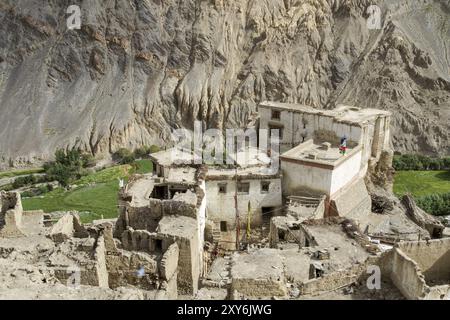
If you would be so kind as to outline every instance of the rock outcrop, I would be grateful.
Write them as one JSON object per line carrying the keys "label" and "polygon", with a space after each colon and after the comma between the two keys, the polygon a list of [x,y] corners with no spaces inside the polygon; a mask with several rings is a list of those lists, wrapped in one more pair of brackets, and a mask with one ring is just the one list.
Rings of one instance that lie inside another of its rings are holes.
{"label": "rock outcrop", "polygon": [[[318,108],[332,108],[338,103],[394,110],[393,143],[397,151],[418,151],[431,154],[449,153],[450,84],[449,65],[449,24],[450,1],[369,0],[274,0],[154,1],[118,0],[113,2],[97,1],[74,1],[2,0],[0,4],[2,31],[0,37],[0,114],[0,160],[6,164],[10,159],[16,163],[46,159],[59,147],[79,147],[95,154],[107,154],[119,148],[170,142],[171,128],[185,127],[191,128],[195,119],[203,120],[207,127],[245,126],[261,100],[304,103]],[[68,30],[66,8],[77,3],[82,9],[82,25],[80,30]],[[369,30],[367,7],[378,4],[382,12],[381,30]]]}

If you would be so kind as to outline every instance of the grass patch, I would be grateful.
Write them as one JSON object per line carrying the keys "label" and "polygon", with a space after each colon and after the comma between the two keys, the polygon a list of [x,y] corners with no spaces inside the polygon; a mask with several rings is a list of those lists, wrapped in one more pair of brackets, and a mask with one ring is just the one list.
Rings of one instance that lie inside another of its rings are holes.
{"label": "grass patch", "polygon": [[153,164],[151,160],[145,159],[141,159],[143,160],[136,160],[135,163],[135,173],[140,174],[144,174],[151,173],[153,170]]}
{"label": "grass patch", "polygon": [[442,194],[450,192],[450,171],[398,171],[395,176],[394,187],[394,193],[400,197],[407,193],[411,193],[415,197],[421,197],[433,194]]}
{"label": "grass patch", "polygon": [[34,168],[32,169],[12,170],[10,171],[0,172],[0,179],[3,178],[7,178],[25,175],[27,175],[39,173],[43,173],[45,169],[41,168]]}
{"label": "grass patch", "polygon": [[82,222],[86,223],[96,219],[105,218],[116,218],[118,214],[117,202],[117,196],[119,189],[119,179],[123,179],[126,181],[131,174],[136,173],[142,174],[152,172],[153,166],[150,160],[145,159],[136,161],[131,165],[121,165],[108,168],[85,176],[73,183],[78,187],[68,191],[60,188],[39,197],[28,198],[22,199],[22,203],[25,210],[37,210],[41,209],[47,212],[76,210],[80,212],[80,217]]}
{"label": "grass patch", "polygon": [[119,190],[118,184],[115,180],[107,183],[102,183],[91,186],[77,188],[70,191],[66,191],[59,189],[46,194],[41,197],[28,198],[21,200],[25,210],[37,210],[41,209],[46,212],[63,211],[75,210],[80,212],[80,219],[85,223],[102,217],[107,218],[116,218],[118,214],[117,207],[117,193]]}

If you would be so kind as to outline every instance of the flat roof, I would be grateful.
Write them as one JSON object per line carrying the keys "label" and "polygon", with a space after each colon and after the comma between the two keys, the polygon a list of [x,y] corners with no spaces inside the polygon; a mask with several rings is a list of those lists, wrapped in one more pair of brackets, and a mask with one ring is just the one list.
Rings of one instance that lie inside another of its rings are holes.
{"label": "flat roof", "polygon": [[191,239],[196,235],[197,231],[197,221],[192,218],[184,216],[166,215],[160,220],[156,232],[162,234]]}
{"label": "flat roof", "polygon": [[156,162],[161,166],[180,165],[188,165],[193,163],[193,158],[194,154],[192,151],[188,151],[183,149],[173,147],[165,150],[150,154],[150,159]]}
{"label": "flat roof", "polygon": [[339,146],[331,144],[326,151],[322,144],[327,141],[319,142],[309,138],[309,140],[287,151],[280,156],[280,160],[295,160],[305,165],[322,164],[325,169],[332,169],[336,167],[358,152],[362,148],[360,144],[353,148],[347,148],[346,154],[341,154],[339,150]]}
{"label": "flat roof", "polygon": [[294,112],[321,115],[331,117],[340,122],[345,122],[359,125],[366,121],[373,120],[380,116],[392,116],[391,112],[384,110],[369,108],[361,108],[340,104],[336,108],[331,110],[317,109],[310,106],[299,104],[277,102],[267,101],[259,103],[259,107],[265,108],[286,110]]}

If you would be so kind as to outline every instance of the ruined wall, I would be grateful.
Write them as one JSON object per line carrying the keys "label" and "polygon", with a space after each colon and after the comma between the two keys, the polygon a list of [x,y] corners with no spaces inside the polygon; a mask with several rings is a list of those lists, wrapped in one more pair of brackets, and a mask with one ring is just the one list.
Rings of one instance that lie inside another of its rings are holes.
{"label": "ruined wall", "polygon": [[157,227],[158,223],[162,216],[160,206],[156,201],[152,201],[152,203],[147,206],[143,207],[135,207],[129,206],[126,208],[128,219],[128,224],[126,224],[136,230],[147,230],[153,232]]}
{"label": "ruined wall", "polygon": [[17,192],[6,192],[0,191],[0,237],[19,237],[24,236],[24,232],[22,230],[22,217],[23,211],[20,194]]}
{"label": "ruined wall", "polygon": [[195,238],[190,240],[181,238],[177,238],[176,242],[179,248],[179,260],[178,264],[179,266],[177,278],[178,292],[182,294],[195,294],[198,289],[198,284],[200,273],[200,265],[198,257],[199,256],[198,247],[198,243]]}
{"label": "ruined wall", "polygon": [[254,251],[250,251],[246,253],[235,253],[232,257],[231,276],[232,280],[231,285],[231,292],[236,291],[246,296],[253,297],[260,297],[286,296],[286,281],[284,271],[283,259],[278,250],[265,248]]}
{"label": "ruined wall", "polygon": [[325,274],[321,277],[313,279],[306,281],[300,285],[300,295],[311,294],[319,294],[320,292],[336,290],[338,288],[354,283],[362,274],[366,272],[366,267],[365,263],[360,265],[356,265],[349,269],[341,271],[335,271],[329,274]]}
{"label": "ruined wall", "polygon": [[417,299],[423,299],[425,294],[425,290],[427,286],[418,266],[412,259],[407,256],[400,250],[397,248],[393,250],[392,263],[392,269],[391,278],[393,282],[396,286],[406,298],[414,300]]}
{"label": "ruined wall", "polygon": [[167,292],[170,299],[177,299],[178,295],[177,277],[178,271],[179,249],[177,244],[173,242],[165,252],[160,262],[159,268],[159,272],[162,279],[166,281],[165,288]]}
{"label": "ruined wall", "polygon": [[445,238],[443,239],[437,239],[429,241],[406,242],[398,244],[398,246],[406,255],[417,263],[425,277],[427,284],[434,282],[440,282],[445,281],[450,285],[450,238]]}
{"label": "ruined wall", "polygon": [[279,243],[284,243],[289,242],[298,244],[299,248],[313,246],[318,246],[317,242],[308,230],[306,226],[300,224],[300,222],[283,216],[284,217],[275,217],[271,219],[270,227],[269,238],[270,247],[276,248]]}
{"label": "ruined wall", "polygon": [[163,216],[170,215],[175,215],[184,216],[192,218],[197,219],[197,207],[193,205],[186,203],[182,201],[170,200],[162,200],[162,214]]}
{"label": "ruined wall", "polygon": [[128,202],[122,200],[120,207],[121,207],[119,217],[116,223],[115,237],[121,238],[123,232],[129,227],[133,228],[135,230],[146,230],[150,232],[155,232],[162,217],[166,215],[175,215],[191,217],[196,219],[198,210],[196,206],[182,201],[172,200],[148,199],[148,205],[140,207],[134,207]]}
{"label": "ruined wall", "polygon": [[[116,251],[118,252],[109,251],[106,256],[107,268],[109,276],[109,286],[114,289],[119,287],[132,285],[147,290],[155,290],[159,288],[159,284],[157,283],[158,277],[157,278],[158,273],[157,262],[153,257],[146,253],[142,252],[134,252],[122,250]],[[138,272],[142,267],[146,275],[139,277]]]}
{"label": "ruined wall", "polygon": [[[414,300],[427,300],[431,299],[446,300],[450,299],[450,281],[448,277],[448,253],[444,253],[442,247],[446,247],[448,252],[448,242],[450,239],[446,239],[446,244],[440,241],[445,239],[431,240],[436,243],[431,245],[429,256],[426,253],[427,249],[426,242],[408,242],[402,243],[392,251],[392,267],[391,278],[393,282],[406,298]],[[427,270],[428,280],[422,271],[420,264]],[[415,257],[411,258],[407,253],[403,252],[403,248],[409,253]],[[425,256],[415,256],[419,252]],[[439,268],[434,266],[437,261]],[[419,259],[419,263],[414,260],[415,258]],[[434,285],[436,280],[439,284]],[[444,284],[438,282],[445,282]]]}
{"label": "ruined wall", "polygon": [[179,248],[178,271],[177,278],[178,292],[181,294],[195,294],[198,289],[198,284],[201,268],[201,261],[198,257],[202,257],[202,252],[199,251],[199,243],[197,225],[197,220],[183,216],[165,216],[160,222],[157,232],[157,238],[162,240],[163,250],[167,250],[172,243],[176,242]]}
{"label": "ruined wall", "polygon": [[[104,240],[103,236],[99,236],[97,240],[92,238],[84,239],[72,238],[70,241],[60,244],[60,249],[54,252],[54,255],[50,256],[51,266],[55,271],[55,276],[60,282],[64,284],[97,286],[107,288],[108,286],[108,275],[106,265],[106,253]],[[77,279],[81,280],[79,284],[75,282]]]}
{"label": "ruined wall", "polygon": [[109,286],[109,277],[107,269],[106,260],[106,251],[104,237],[102,236],[101,235],[97,241],[97,246],[95,249],[95,254],[94,252],[96,262],[95,267],[98,280],[98,286],[108,288]]}

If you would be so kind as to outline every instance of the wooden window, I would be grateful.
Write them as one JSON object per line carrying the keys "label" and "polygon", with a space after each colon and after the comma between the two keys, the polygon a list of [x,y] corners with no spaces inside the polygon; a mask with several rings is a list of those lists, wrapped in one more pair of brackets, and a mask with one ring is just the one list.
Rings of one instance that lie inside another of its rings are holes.
{"label": "wooden window", "polygon": [[281,111],[276,110],[272,110],[271,117],[272,119],[276,120],[280,120],[281,113],[279,112]]}
{"label": "wooden window", "polygon": [[270,182],[268,181],[262,181],[261,184],[261,193],[268,193],[269,191],[270,186]]}
{"label": "wooden window", "polygon": [[227,184],[225,183],[221,183],[217,186],[219,186],[219,193],[226,193],[227,191]]}
{"label": "wooden window", "polygon": [[237,188],[239,193],[243,193],[248,194],[250,189],[250,183],[246,182],[239,182]]}

